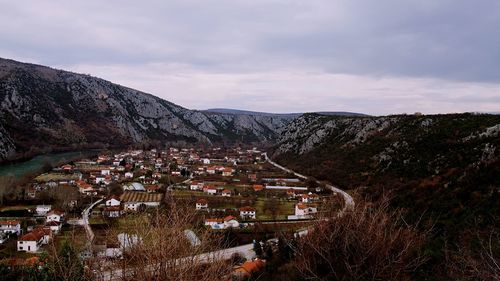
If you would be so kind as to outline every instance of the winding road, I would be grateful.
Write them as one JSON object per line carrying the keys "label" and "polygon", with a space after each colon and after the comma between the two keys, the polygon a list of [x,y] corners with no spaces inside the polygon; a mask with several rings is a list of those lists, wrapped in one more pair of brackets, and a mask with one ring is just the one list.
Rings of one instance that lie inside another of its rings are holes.
{"label": "winding road", "polygon": [[93,208],[103,200],[104,199],[99,199],[87,207],[82,213],[82,219],[83,225],[85,229],[87,235],[88,241],[91,244],[95,236],[89,224],[89,214],[92,209]]}

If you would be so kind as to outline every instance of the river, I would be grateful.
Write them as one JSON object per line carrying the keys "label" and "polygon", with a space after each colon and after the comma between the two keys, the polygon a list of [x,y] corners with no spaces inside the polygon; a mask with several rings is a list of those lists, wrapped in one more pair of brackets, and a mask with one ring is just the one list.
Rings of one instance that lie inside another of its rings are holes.
{"label": "river", "polygon": [[73,152],[55,153],[40,155],[33,158],[29,160],[22,162],[13,163],[0,165],[0,177],[11,176],[17,177],[16,178],[35,173],[41,172],[45,164],[49,163],[54,166],[85,158],[90,157],[98,153],[98,150],[91,150],[89,151],[79,151]]}

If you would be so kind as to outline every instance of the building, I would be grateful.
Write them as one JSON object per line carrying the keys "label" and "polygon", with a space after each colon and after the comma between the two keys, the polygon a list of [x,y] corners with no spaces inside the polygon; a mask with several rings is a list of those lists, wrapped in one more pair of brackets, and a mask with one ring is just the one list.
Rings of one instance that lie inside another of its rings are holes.
{"label": "building", "polygon": [[244,262],[241,266],[236,267],[233,273],[233,276],[235,280],[247,280],[254,274],[264,269],[265,265],[265,261],[261,259],[256,258],[255,260],[249,261]]}
{"label": "building", "polygon": [[46,214],[46,222],[52,222],[52,221],[60,223],[64,222],[65,213],[63,211],[59,210],[52,210]]}
{"label": "building", "polygon": [[22,231],[20,221],[14,220],[8,220],[6,221],[0,221],[0,232],[7,234],[13,234],[20,235]]}
{"label": "building", "polygon": [[312,214],[318,213],[317,212],[317,207],[314,205],[307,204],[303,203],[297,203],[295,206],[295,217],[291,216],[289,216],[289,219],[307,219],[312,218]]}
{"label": "building", "polygon": [[163,194],[159,193],[151,193],[135,191],[125,191],[120,197],[121,202],[123,202],[123,207],[124,211],[140,211],[146,208],[151,207],[158,207],[163,199]]}
{"label": "building", "polygon": [[227,189],[224,189],[222,192],[222,196],[225,197],[231,197],[232,193],[231,190]]}
{"label": "building", "polygon": [[239,209],[240,213],[240,217],[244,219],[256,219],[256,210],[253,208],[249,206],[246,206]]}
{"label": "building", "polygon": [[39,227],[24,235],[17,241],[17,251],[38,252],[41,246],[49,243],[52,235],[51,229],[47,228],[43,228]]}
{"label": "building", "polygon": [[239,227],[239,223],[235,217],[233,216],[228,216],[224,218],[210,218],[205,220],[205,226],[209,226],[213,229],[222,229],[233,228],[237,228]]}
{"label": "building", "polygon": [[208,201],[205,199],[198,199],[196,203],[196,210],[207,210],[208,208]]}
{"label": "building", "polygon": [[52,208],[52,206],[50,205],[40,205],[36,206],[35,212],[37,216],[45,216]]}

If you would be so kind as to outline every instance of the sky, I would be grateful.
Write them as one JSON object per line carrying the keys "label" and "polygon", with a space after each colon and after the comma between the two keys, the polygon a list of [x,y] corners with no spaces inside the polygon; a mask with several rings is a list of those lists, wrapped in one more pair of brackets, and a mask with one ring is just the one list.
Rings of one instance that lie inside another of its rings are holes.
{"label": "sky", "polygon": [[419,112],[427,113],[473,112],[500,112],[500,1],[496,0],[364,0],[266,0],[232,0],[168,1],[88,0],[84,1],[0,0],[0,57],[40,64],[95,76],[152,94],[191,109],[228,108],[272,112],[348,111],[378,115]]}

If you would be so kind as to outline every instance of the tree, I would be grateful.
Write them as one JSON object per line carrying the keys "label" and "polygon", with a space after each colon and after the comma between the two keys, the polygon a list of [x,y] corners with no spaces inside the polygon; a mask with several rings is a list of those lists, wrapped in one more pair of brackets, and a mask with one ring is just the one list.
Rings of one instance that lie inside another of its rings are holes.
{"label": "tree", "polygon": [[66,281],[75,280],[84,280],[84,268],[82,263],[79,257],[77,252],[72,244],[66,239],[62,243],[61,248],[53,258],[53,273],[56,280]]}
{"label": "tree", "polygon": [[253,249],[257,256],[260,257],[264,254],[263,253],[262,247],[260,243],[261,242],[259,242],[255,240],[253,240]]}

